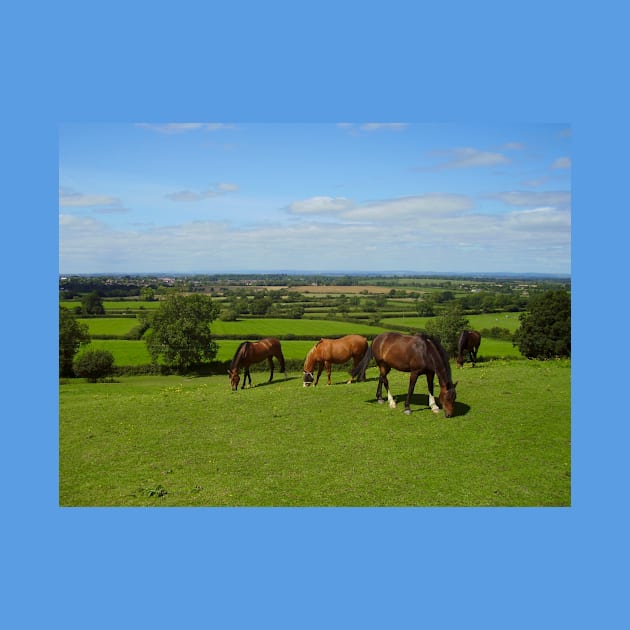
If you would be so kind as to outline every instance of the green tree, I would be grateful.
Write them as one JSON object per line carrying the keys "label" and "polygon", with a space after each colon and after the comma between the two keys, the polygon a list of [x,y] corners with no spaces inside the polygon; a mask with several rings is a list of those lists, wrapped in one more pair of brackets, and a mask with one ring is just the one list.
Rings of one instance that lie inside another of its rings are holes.
{"label": "green tree", "polygon": [[151,287],[143,287],[140,291],[140,298],[142,301],[146,301],[150,302],[155,300],[156,290]]}
{"label": "green tree", "polygon": [[566,290],[549,290],[531,297],[526,311],[520,315],[520,326],[514,336],[514,344],[525,357],[533,358],[571,357],[571,309],[570,296]]}
{"label": "green tree", "polygon": [[114,365],[114,357],[112,353],[103,349],[91,349],[81,353],[74,359],[73,366],[75,374],[79,377],[86,378],[90,382],[97,382],[97,380],[106,378],[112,374]]}
{"label": "green tree", "polygon": [[89,315],[100,314],[104,314],[105,312],[102,299],[96,291],[92,291],[92,292],[83,296],[81,300],[82,308],[82,313]]}
{"label": "green tree", "polygon": [[90,339],[87,325],[77,321],[73,313],[69,310],[60,306],[59,309],[59,374],[63,377],[73,376],[73,360],[82,343],[88,343]]}
{"label": "green tree", "polygon": [[178,294],[172,294],[160,304],[152,320],[152,328],[147,334],[146,341],[148,350],[155,363],[161,357],[165,364],[183,372],[198,364],[213,360],[216,355],[217,347],[211,336],[210,323],[217,317],[218,309],[210,297],[198,294],[189,296]]}
{"label": "green tree", "polygon": [[443,313],[427,323],[427,332],[431,335],[437,337],[449,355],[457,354],[457,347],[459,336],[464,329],[469,328],[469,320],[464,316],[460,305],[456,302],[452,302],[449,306]]}
{"label": "green tree", "polygon": [[434,301],[431,296],[427,296],[421,299],[417,299],[415,303],[417,312],[419,316],[424,317],[431,317],[435,315],[435,306]]}

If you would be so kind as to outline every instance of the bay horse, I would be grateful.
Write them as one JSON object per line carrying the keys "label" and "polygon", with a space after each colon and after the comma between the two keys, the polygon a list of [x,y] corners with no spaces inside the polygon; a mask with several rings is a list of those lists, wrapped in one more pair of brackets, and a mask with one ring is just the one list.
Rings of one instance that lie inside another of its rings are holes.
{"label": "bay horse", "polygon": [[464,330],[461,334],[458,341],[458,349],[457,366],[461,368],[464,362],[464,352],[468,352],[471,363],[472,361],[472,366],[475,367],[477,357],[477,353],[481,340],[481,335],[478,331],[472,330],[468,331]]}
{"label": "bay horse", "polygon": [[[309,352],[306,357],[303,368],[303,386],[317,385],[322,372],[325,366],[327,373],[327,384],[331,386],[331,365],[344,363],[353,358],[353,371],[355,370],[368,349],[368,342],[366,338],[360,335],[349,335],[336,339],[322,338]],[[357,374],[357,380],[365,380],[365,370]],[[318,369],[316,377],[314,377],[314,369],[316,365]],[[351,377],[350,382],[355,378]]]}
{"label": "bay horse", "polygon": [[273,357],[278,360],[281,372],[285,373],[285,380],[287,377],[285,367],[285,360],[281,349],[281,345],[278,339],[269,337],[256,342],[246,341],[240,344],[232,360],[228,372],[230,379],[230,384],[232,391],[236,391],[240,380],[239,369],[244,368],[244,377],[241,389],[245,387],[248,379],[251,387],[251,377],[249,369],[250,365],[267,359],[269,363],[270,371],[269,383],[273,380],[274,368]]}
{"label": "bay horse", "polygon": [[380,374],[376,393],[377,401],[383,404],[382,390],[384,384],[390,408],[396,408],[396,403],[390,391],[387,375],[391,369],[410,373],[409,384],[404,413],[410,414],[410,401],[418,377],[422,374],[426,375],[429,394],[429,405],[436,414],[440,411],[433,395],[434,376],[437,375],[440,386],[439,400],[444,410],[445,417],[449,418],[454,415],[454,405],[456,397],[456,383],[452,382],[451,371],[447,353],[438,341],[425,334],[405,335],[393,332],[379,334],[374,339],[370,347],[356,371],[365,370],[372,356],[376,361]]}

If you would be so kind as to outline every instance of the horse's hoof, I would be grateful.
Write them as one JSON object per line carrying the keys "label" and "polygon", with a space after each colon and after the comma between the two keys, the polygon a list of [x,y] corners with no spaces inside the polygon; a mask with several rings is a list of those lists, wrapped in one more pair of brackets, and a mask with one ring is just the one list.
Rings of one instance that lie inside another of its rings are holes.
{"label": "horse's hoof", "polygon": [[406,415],[410,415],[411,414],[411,410],[407,408],[407,409],[404,410],[404,412]]}
{"label": "horse's hoof", "polygon": [[379,399],[377,400],[378,404],[384,404],[385,401],[383,399]]}

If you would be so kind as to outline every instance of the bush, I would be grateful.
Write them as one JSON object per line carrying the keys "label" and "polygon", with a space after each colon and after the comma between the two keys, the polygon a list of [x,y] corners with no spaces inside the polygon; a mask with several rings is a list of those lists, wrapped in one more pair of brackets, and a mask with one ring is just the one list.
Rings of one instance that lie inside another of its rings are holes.
{"label": "bush", "polygon": [[81,345],[90,341],[90,337],[87,325],[77,321],[74,315],[71,311],[60,306],[59,309],[59,375],[62,377],[68,377],[73,375],[72,367],[74,358]]}
{"label": "bush", "polygon": [[112,353],[106,350],[99,349],[87,350],[75,358],[73,365],[74,371],[77,376],[86,378],[90,382],[97,382],[97,380],[105,378],[113,373],[114,363],[114,358]]}
{"label": "bush", "polygon": [[532,358],[544,359],[555,357],[571,357],[571,306],[570,295],[564,290],[550,290],[532,297],[527,307],[527,311],[520,316],[521,325],[514,335],[514,344],[525,357]]}
{"label": "bush", "polygon": [[469,328],[469,322],[462,313],[461,307],[456,303],[452,303],[443,313],[427,323],[426,329],[429,334],[438,338],[442,345],[449,355],[456,355],[458,350],[458,342],[459,336],[464,329]]}

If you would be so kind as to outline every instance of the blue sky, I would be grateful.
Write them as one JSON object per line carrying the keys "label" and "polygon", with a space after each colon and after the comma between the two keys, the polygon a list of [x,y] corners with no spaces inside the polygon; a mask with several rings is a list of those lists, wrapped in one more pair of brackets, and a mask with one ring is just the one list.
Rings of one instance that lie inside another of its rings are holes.
{"label": "blue sky", "polygon": [[361,272],[537,272],[569,274],[571,269],[571,130],[568,124],[425,124],[397,122],[377,123],[253,124],[207,123],[63,124],[59,126],[59,273],[258,272],[290,270]]}

